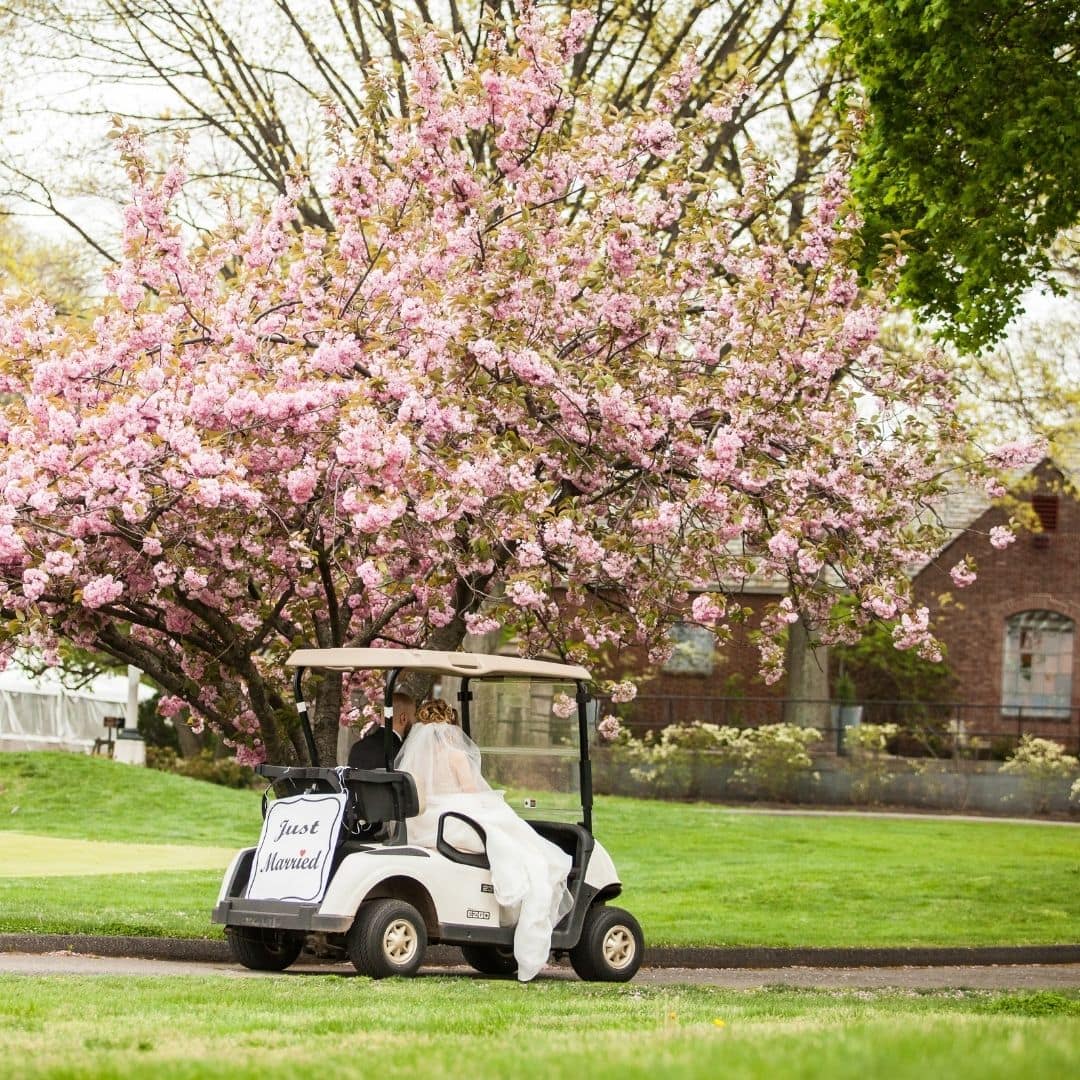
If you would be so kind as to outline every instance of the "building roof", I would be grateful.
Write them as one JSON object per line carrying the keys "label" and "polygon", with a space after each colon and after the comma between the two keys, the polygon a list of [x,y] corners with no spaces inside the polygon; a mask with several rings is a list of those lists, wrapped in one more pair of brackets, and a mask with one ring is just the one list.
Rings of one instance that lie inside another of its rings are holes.
{"label": "building roof", "polygon": [[982,489],[966,487],[949,493],[923,515],[923,520],[942,526],[947,530],[947,537],[931,554],[913,566],[908,572],[910,577],[914,578],[939,557],[954,541],[967,532],[984,513],[994,504]]}
{"label": "building roof", "polygon": [[[948,493],[931,508],[925,520],[944,526],[948,533],[947,537],[931,555],[913,567],[908,573],[914,578],[939,557],[956,540],[971,529],[982,515],[996,504],[982,488],[966,485]],[[1036,463],[1010,475],[1005,481],[1011,494],[1016,495],[1015,489],[1026,479],[1045,466],[1055,469],[1059,468],[1057,461],[1047,456]]]}

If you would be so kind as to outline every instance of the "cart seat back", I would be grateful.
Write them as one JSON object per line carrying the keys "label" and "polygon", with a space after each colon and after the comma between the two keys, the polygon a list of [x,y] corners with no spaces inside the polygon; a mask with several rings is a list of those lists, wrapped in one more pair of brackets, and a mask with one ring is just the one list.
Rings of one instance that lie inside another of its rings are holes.
{"label": "cart seat back", "polygon": [[399,822],[419,814],[419,803],[415,782],[410,773],[394,770],[381,770],[345,769],[345,786],[351,797],[350,802],[355,808],[355,816],[360,820],[368,822]]}
{"label": "cart seat back", "polygon": [[349,796],[345,821],[350,825],[355,822],[400,822],[419,813],[419,802],[412,774],[395,770],[340,768],[336,769],[302,766],[275,766],[262,764],[256,767],[256,772],[270,781],[276,797],[283,798],[306,793],[332,793],[344,791]]}

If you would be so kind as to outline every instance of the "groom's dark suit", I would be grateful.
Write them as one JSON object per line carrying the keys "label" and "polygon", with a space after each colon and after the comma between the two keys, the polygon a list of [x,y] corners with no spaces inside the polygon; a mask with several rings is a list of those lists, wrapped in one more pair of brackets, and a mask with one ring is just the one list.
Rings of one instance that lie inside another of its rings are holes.
{"label": "groom's dark suit", "polygon": [[[382,725],[377,725],[353,745],[348,756],[348,767],[360,769],[381,769],[385,767],[384,730]],[[362,841],[373,841],[381,831],[384,823],[377,821],[359,825],[356,835]],[[396,757],[403,743],[401,736],[395,730],[392,734],[393,742],[393,756]]]}
{"label": "groom's dark suit", "polygon": [[[384,727],[377,725],[353,745],[348,755],[348,766],[352,768],[365,769],[376,769],[385,767],[384,742]],[[402,738],[394,730],[393,735],[393,753],[395,757],[400,750],[403,742]]]}

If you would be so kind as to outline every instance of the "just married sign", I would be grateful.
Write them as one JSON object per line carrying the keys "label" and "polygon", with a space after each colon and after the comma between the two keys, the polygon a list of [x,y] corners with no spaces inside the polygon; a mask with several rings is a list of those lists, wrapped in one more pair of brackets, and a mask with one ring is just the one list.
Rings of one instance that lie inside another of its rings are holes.
{"label": "just married sign", "polygon": [[309,902],[321,900],[327,886],[331,862],[343,816],[346,799],[344,794],[298,795],[272,802],[264,820],[262,833],[255,855],[251,877],[246,892],[247,899],[273,899]]}

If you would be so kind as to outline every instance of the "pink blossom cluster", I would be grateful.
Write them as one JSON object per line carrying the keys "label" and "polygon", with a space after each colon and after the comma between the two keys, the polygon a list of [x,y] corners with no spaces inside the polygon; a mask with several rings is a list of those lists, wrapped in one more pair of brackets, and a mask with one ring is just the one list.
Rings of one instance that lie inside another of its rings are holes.
{"label": "pink blossom cluster", "polygon": [[572,716],[576,711],[576,702],[566,694],[560,693],[555,695],[552,705],[552,713],[559,718],[566,719]]}
{"label": "pink blossom cluster", "polygon": [[602,741],[609,742],[614,741],[619,735],[622,729],[620,720],[614,716],[607,716],[600,720],[597,726],[597,734]]}
{"label": "pink blossom cluster", "polygon": [[1014,531],[1010,528],[1006,526],[993,526],[990,530],[989,538],[991,544],[995,549],[1002,550],[1015,542],[1016,537]]}
{"label": "pink blossom cluster", "polygon": [[940,647],[928,636],[929,612],[926,607],[921,607],[909,613],[904,613],[893,630],[893,640],[897,647],[902,649],[915,648],[923,658],[939,662],[942,658]]}
{"label": "pink blossom cluster", "polygon": [[951,568],[949,572],[953,584],[958,588],[964,588],[974,583],[977,576],[967,560],[958,563]]}
{"label": "pink blossom cluster", "polygon": [[995,448],[988,454],[988,461],[992,467],[1008,470],[1023,468],[1037,463],[1046,453],[1046,445],[1045,440],[1034,438],[1012,440]]}
{"label": "pink blossom cluster", "polygon": [[709,594],[702,594],[695,597],[691,605],[691,615],[695,621],[704,625],[715,626],[723,619],[725,612],[725,604]]}

